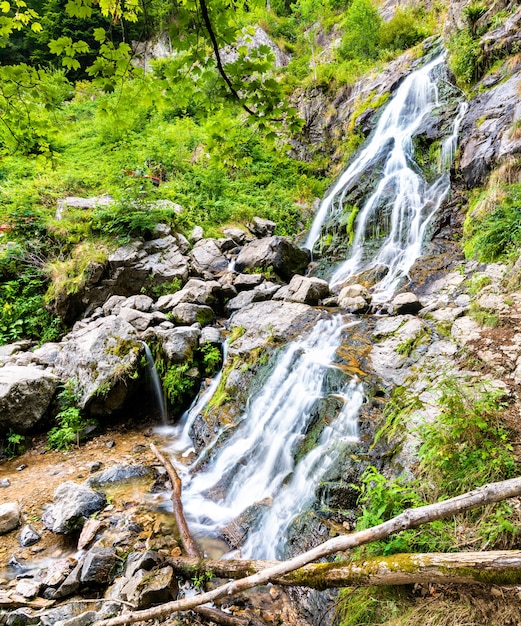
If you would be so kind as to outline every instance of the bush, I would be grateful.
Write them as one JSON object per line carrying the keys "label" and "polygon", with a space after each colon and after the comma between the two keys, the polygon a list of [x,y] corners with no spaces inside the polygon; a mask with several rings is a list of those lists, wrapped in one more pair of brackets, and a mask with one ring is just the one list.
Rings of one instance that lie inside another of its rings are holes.
{"label": "bush", "polygon": [[413,46],[422,40],[429,34],[427,28],[423,25],[418,12],[408,8],[398,7],[392,19],[388,22],[381,25],[380,32],[380,44],[383,48],[395,51],[404,50]]}
{"label": "bush", "polygon": [[382,20],[374,4],[369,0],[353,0],[346,13],[343,26],[345,31],[340,48],[340,53],[341,57],[347,60],[354,59],[377,59],[379,54],[380,32],[382,25]]}

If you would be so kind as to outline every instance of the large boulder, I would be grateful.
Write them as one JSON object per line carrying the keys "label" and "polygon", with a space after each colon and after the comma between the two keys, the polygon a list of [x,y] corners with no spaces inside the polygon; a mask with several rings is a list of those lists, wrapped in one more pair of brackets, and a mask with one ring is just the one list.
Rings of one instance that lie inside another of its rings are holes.
{"label": "large boulder", "polygon": [[6,433],[10,428],[19,433],[23,433],[35,426],[46,413],[59,381],[57,377],[48,371],[31,366],[20,366],[8,365],[0,369],[0,431]]}
{"label": "large boulder", "polygon": [[235,269],[239,272],[246,270],[266,270],[273,269],[278,276],[288,282],[295,274],[304,273],[310,260],[310,254],[309,250],[299,248],[287,238],[279,236],[255,240],[243,247],[236,260]]}
{"label": "large boulder", "polygon": [[55,490],[53,504],[45,511],[43,520],[46,527],[54,533],[66,534],[82,528],[87,518],[104,507],[106,503],[106,499],[103,493],[95,491],[84,485],[78,484],[71,481],[68,481],[58,486]]}
{"label": "large boulder", "polygon": [[0,504],[0,535],[7,533],[16,528],[20,525],[21,512],[18,503],[14,502]]}
{"label": "large boulder", "polygon": [[266,301],[253,303],[234,314],[230,321],[230,329],[238,328],[242,331],[241,336],[232,343],[229,350],[230,355],[242,354],[247,353],[256,348],[261,348],[271,341],[282,341],[286,342],[320,317],[320,312],[305,304],[279,301]]}
{"label": "large boulder", "polygon": [[220,248],[214,239],[202,239],[195,244],[189,255],[191,260],[193,274],[194,273],[204,278],[209,279],[227,270],[229,263],[228,259],[223,255]]}
{"label": "large boulder", "polygon": [[216,281],[205,281],[195,278],[189,280],[181,290],[173,294],[166,295],[159,298],[156,304],[156,309],[163,312],[168,312],[181,303],[188,303],[211,306],[218,302],[222,288],[221,284]]}
{"label": "large boulder", "polygon": [[293,302],[298,302],[311,305],[317,305],[320,300],[329,296],[330,294],[329,284],[324,280],[314,277],[306,277],[299,275],[294,275],[286,289],[282,288],[280,292],[276,294],[275,299],[284,299]]}
{"label": "large boulder", "polygon": [[130,375],[134,373],[139,364],[139,358],[142,346],[135,329],[132,325],[119,317],[111,316],[95,320],[71,332],[64,340],[64,345],[55,362],[55,373],[63,380],[74,378],[78,381],[79,398],[78,403],[79,408],[85,408],[97,397],[103,397],[103,402],[97,402],[90,408],[98,414],[109,414],[120,408],[126,399]]}
{"label": "large boulder", "polygon": [[198,349],[201,332],[197,327],[178,327],[170,329],[154,329],[153,333],[159,342],[162,350],[168,360],[173,363],[179,363],[190,362],[193,358],[195,351]]}

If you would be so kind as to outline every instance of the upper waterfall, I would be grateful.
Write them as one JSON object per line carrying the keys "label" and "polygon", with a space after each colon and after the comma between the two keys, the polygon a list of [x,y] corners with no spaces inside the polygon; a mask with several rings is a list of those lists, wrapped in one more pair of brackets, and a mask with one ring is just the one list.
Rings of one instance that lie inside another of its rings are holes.
{"label": "upper waterfall", "polygon": [[[360,271],[380,267],[386,268],[386,276],[375,286],[376,298],[382,301],[390,297],[420,255],[426,229],[448,193],[450,186],[449,171],[460,122],[465,111],[461,106],[441,149],[442,156],[438,160],[438,174],[430,185],[421,174],[421,169],[415,161],[413,139],[426,119],[440,103],[436,75],[445,58],[444,53],[410,74],[401,84],[396,93],[383,111],[374,131],[357,157],[340,177],[321,205],[310,230],[305,246],[312,250],[320,238],[326,221],[333,214],[342,215],[347,194],[359,183],[365,171],[378,163],[382,168],[382,172],[356,216],[356,227],[348,258],[336,268],[330,279],[332,286],[341,284]],[[368,240],[381,238],[381,243],[370,259],[366,250]]]}

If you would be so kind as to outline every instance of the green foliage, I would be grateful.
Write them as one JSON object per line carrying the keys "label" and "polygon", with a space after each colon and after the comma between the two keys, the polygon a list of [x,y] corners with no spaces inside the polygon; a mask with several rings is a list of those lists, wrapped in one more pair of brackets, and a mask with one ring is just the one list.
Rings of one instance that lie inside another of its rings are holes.
{"label": "green foliage", "polygon": [[222,364],[222,354],[220,348],[206,341],[201,347],[200,350],[202,356],[202,360],[205,376],[214,376],[220,368]]}
{"label": "green foliage", "polygon": [[[451,497],[490,482],[505,480],[518,474],[518,464],[510,443],[511,435],[502,422],[503,413],[507,407],[503,391],[492,387],[484,381],[463,381],[447,377],[438,385],[440,413],[436,420],[425,424],[418,430],[422,443],[418,453],[419,463],[414,479],[401,475],[388,480],[373,467],[368,467],[361,478],[359,503],[363,509],[357,527],[363,529],[376,525],[399,514],[407,508],[421,506],[441,498]],[[446,521],[438,521],[429,525],[428,529],[405,531],[364,548],[364,553],[377,554],[391,554],[395,552],[432,551],[447,551],[458,542],[453,534],[453,525]],[[468,513],[464,521],[488,546],[507,541],[517,532],[513,522],[514,517],[508,507],[498,507],[485,514]],[[404,409],[391,411],[393,424],[410,403],[404,399],[397,407],[404,405]],[[380,433],[389,431],[388,424]]]}
{"label": "green foliage", "polygon": [[484,381],[474,381],[466,383],[455,379],[447,378],[439,386],[442,411],[435,422],[423,425],[420,433],[423,443],[419,452],[422,471],[435,480],[440,493],[449,497],[487,483],[506,479],[515,476],[517,465],[510,441],[510,432],[500,423],[501,412],[507,408],[504,391],[492,387]]}
{"label": "green foliage", "polygon": [[484,61],[482,57],[482,50],[479,41],[471,33],[466,30],[462,30],[453,35],[448,43],[448,47],[450,54],[449,63],[454,74],[458,82],[464,87],[470,87],[482,74],[484,67]]}
{"label": "green foliage", "polygon": [[421,18],[421,13],[417,8],[404,7],[398,6],[393,17],[390,21],[381,24],[379,38],[381,47],[390,50],[399,51],[407,49],[415,45],[430,34],[428,25]]}
{"label": "green foliage", "polygon": [[477,215],[471,210],[465,224],[464,233],[464,250],[467,257],[474,258],[484,262],[493,262],[507,259],[511,254],[516,254],[521,244],[521,184],[504,186],[504,196],[499,203],[495,202],[490,209],[485,211],[483,215]]}
{"label": "green foliage", "polygon": [[16,432],[11,428],[10,428],[6,436],[4,448],[4,452],[6,456],[10,459],[21,454],[24,450],[23,444],[26,437]]}
{"label": "green foliage", "polygon": [[55,417],[56,424],[48,433],[48,444],[49,448],[61,450],[68,450],[71,446],[75,444],[79,446],[81,438],[85,436],[87,428],[95,425],[95,421],[82,416],[81,410],[77,406],[80,396],[78,379],[73,378],[63,385],[63,387],[58,396],[58,402],[60,410]]}
{"label": "green foliage", "polygon": [[469,281],[467,290],[470,295],[475,295],[480,292],[483,288],[491,283],[490,277],[485,274],[475,274]]}
{"label": "green foliage", "polygon": [[358,58],[375,59],[379,56],[379,52],[380,30],[382,25],[382,20],[375,6],[371,0],[353,0],[349,6],[346,12],[343,25],[345,33],[342,39],[340,50],[341,57],[348,60]]}
{"label": "green foliage", "polygon": [[167,369],[162,379],[163,389],[169,401],[172,406],[181,406],[186,402],[189,395],[193,393],[195,387],[196,379],[188,374],[190,370],[190,364],[186,363],[179,365],[173,365]]}
{"label": "green foliage", "polygon": [[477,302],[472,302],[469,311],[469,315],[474,321],[483,326],[486,326],[492,328],[496,328],[499,324],[499,318],[498,314],[494,312],[480,307]]}

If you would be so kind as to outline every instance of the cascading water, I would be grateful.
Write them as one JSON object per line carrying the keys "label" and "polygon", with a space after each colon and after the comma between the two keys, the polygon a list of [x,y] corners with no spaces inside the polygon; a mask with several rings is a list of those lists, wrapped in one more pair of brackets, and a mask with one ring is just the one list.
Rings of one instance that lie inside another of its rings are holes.
{"label": "cascading water", "polygon": [[346,387],[342,395],[344,405],[337,418],[323,430],[318,444],[298,463],[290,480],[275,497],[270,507],[263,515],[255,531],[249,535],[241,551],[246,558],[260,557],[268,559],[280,558],[289,526],[299,512],[306,509],[313,502],[316,486],[335,461],[339,447],[347,443],[356,443],[358,439],[358,415],[364,399],[362,383],[353,379]]}
{"label": "cascading water", "polygon": [[[324,395],[324,382],[330,370],[346,324],[340,316],[319,321],[307,337],[294,341],[287,347],[263,388],[248,404],[246,411],[225,444],[208,464],[185,484],[183,494],[185,512],[192,530],[201,535],[218,535],[222,528],[252,506],[275,497],[283,484],[295,470],[294,452],[312,422],[317,403]],[[356,393],[350,389],[345,405],[352,408],[340,410],[339,427],[343,437],[354,436],[346,425],[349,421],[344,416],[357,414],[361,392],[355,384]],[[309,458],[303,476],[315,475],[328,463],[314,461],[308,455],[304,460]],[[324,434],[317,450],[317,456],[325,456],[330,446],[330,436]],[[283,520],[286,526],[302,505],[298,495],[288,510],[289,519]],[[333,433],[336,426],[330,425],[331,431],[323,431]],[[275,521],[269,527],[275,528]],[[258,557],[257,549],[252,547]]]}
{"label": "cascading water", "polygon": [[168,420],[168,416],[166,408],[162,386],[155,364],[153,356],[148,345],[144,341],[143,343],[147,363],[147,371],[153,388],[154,394],[160,413],[161,419],[163,424],[166,424]]}
{"label": "cascading water", "polygon": [[[346,196],[359,182],[364,172],[378,163],[383,165],[383,170],[375,188],[356,217],[356,227],[349,257],[336,270],[329,280],[332,286],[341,284],[363,270],[384,267],[388,270],[386,275],[375,287],[373,300],[385,301],[392,295],[419,256],[427,227],[448,193],[450,187],[449,170],[457,139],[458,128],[465,111],[462,105],[452,125],[450,136],[445,140],[440,161],[441,171],[431,185],[419,173],[420,169],[413,159],[414,149],[413,138],[427,117],[438,104],[438,90],[434,76],[443,63],[444,54],[410,74],[402,83],[395,95],[383,111],[375,130],[360,154],[344,172],[322,203],[310,230],[305,246],[312,250],[319,239],[326,219],[333,214],[342,215]],[[387,234],[377,253],[368,260],[366,249],[367,240],[375,235],[375,226]]]}

